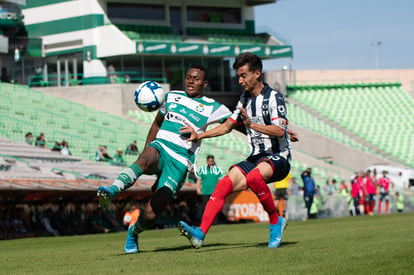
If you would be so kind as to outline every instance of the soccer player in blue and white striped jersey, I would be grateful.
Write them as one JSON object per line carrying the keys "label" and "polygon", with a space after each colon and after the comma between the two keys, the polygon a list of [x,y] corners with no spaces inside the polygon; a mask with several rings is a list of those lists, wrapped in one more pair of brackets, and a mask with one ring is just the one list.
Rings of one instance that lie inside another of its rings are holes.
{"label": "soccer player in blue and white striped jersey", "polygon": [[270,87],[262,81],[262,71],[263,67],[261,59],[254,54],[245,52],[237,56],[233,65],[238,77],[238,82],[244,91],[240,98],[236,109],[226,122],[206,132],[197,132],[190,124],[180,129],[184,133],[191,133],[189,140],[192,141],[219,136],[228,133],[239,124],[244,124],[251,149],[250,155],[244,160],[232,166],[226,176],[219,181],[205,208],[200,227],[189,226],[184,221],[179,223],[180,232],[189,239],[193,247],[200,248],[208,231],[213,223],[214,219],[224,206],[225,198],[231,193],[249,188],[256,194],[264,209],[269,214],[270,227],[269,248],[276,248],[280,246],[283,232],[286,222],[284,218],[278,216],[272,195],[267,183],[281,180],[287,176],[290,170],[290,161],[291,157],[290,146],[290,140],[296,141],[297,137],[295,132],[289,133],[286,107],[283,95]]}

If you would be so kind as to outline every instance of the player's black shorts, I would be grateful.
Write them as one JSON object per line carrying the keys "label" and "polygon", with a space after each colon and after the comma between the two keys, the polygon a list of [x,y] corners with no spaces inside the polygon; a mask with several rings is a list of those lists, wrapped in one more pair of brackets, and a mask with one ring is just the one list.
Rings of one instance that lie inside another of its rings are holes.
{"label": "player's black shorts", "polygon": [[288,195],[287,188],[279,188],[275,190],[275,199],[278,200],[282,199],[287,200],[288,200]]}
{"label": "player's black shorts", "polygon": [[381,201],[386,200],[384,201],[389,201],[389,193],[387,192],[380,192],[379,200]]}
{"label": "player's black shorts", "polygon": [[368,194],[368,201],[375,201],[376,199],[375,198],[375,194]]}
{"label": "player's black shorts", "polygon": [[236,166],[236,167],[240,168],[245,175],[254,169],[257,165],[259,163],[263,161],[268,162],[272,166],[273,170],[273,175],[269,182],[279,181],[285,178],[288,174],[290,170],[290,164],[288,160],[281,156],[277,153],[272,155],[260,155],[250,156],[245,160],[234,165],[232,167]]}

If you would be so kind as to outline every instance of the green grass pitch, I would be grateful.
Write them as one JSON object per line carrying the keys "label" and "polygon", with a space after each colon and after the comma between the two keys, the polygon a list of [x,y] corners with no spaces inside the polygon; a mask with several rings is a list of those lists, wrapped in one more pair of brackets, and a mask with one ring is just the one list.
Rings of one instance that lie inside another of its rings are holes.
{"label": "green grass pitch", "polygon": [[414,213],[391,214],[393,215],[351,217],[347,218],[289,222],[284,235],[282,247],[275,249],[267,249],[268,229],[266,224],[238,224],[213,226],[210,231],[202,248],[197,250],[190,247],[188,240],[179,235],[178,229],[153,230],[144,232],[140,235],[140,254],[123,254],[122,250],[127,232],[81,236],[36,238],[0,241],[0,274],[158,274],[334,274],[414,274]]}

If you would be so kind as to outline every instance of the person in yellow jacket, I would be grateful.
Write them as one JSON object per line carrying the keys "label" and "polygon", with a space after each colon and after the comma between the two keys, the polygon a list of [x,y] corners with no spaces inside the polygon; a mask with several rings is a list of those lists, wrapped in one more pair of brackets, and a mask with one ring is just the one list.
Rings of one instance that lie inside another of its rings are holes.
{"label": "person in yellow jacket", "polygon": [[289,181],[291,177],[291,176],[290,172],[285,178],[279,181],[274,182],[275,192],[274,191],[275,200],[275,204],[277,208],[280,217],[281,216],[282,216],[286,218],[286,212],[288,196],[288,189]]}
{"label": "person in yellow jacket", "polygon": [[396,200],[397,210],[399,213],[403,212],[404,206],[404,199],[403,195],[398,192],[395,193],[396,197]]}

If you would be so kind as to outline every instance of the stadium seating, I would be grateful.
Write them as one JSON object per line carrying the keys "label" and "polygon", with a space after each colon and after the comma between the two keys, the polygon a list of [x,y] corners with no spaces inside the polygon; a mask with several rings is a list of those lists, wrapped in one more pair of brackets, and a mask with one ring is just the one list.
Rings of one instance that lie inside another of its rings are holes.
{"label": "stadium seating", "polygon": [[358,84],[324,85],[296,85],[288,87],[290,97],[306,105],[330,120],[353,132],[357,136],[364,139],[376,147],[400,160],[404,164],[414,166],[414,125],[411,118],[414,117],[414,101],[410,95],[403,89],[399,83],[360,83]]}
{"label": "stadium seating", "polygon": [[166,26],[161,26],[139,25],[127,25],[117,24],[116,27],[120,29],[126,36],[133,40],[143,40],[166,41],[173,41],[178,42],[182,40],[181,36],[173,34],[171,28]]}
{"label": "stadium seating", "polygon": [[[107,145],[110,156],[114,154],[118,148],[125,149],[133,140],[137,140],[139,150],[143,148],[148,130],[156,114],[137,110],[129,112],[130,120],[101,112],[77,103],[47,95],[24,86],[1,83],[1,95],[5,100],[1,100],[0,121],[0,135],[15,141],[23,142],[25,133],[32,132],[35,137],[41,132],[45,134],[48,147],[52,147],[55,142],[64,140],[68,141],[73,155],[85,161],[94,159],[98,145]],[[239,134],[235,131],[228,135],[205,140],[197,156],[197,165],[204,165],[206,156],[210,154],[215,155],[217,163],[225,170],[231,165],[239,161],[249,154],[249,148],[246,137]],[[48,170],[54,168],[54,174],[59,173],[68,178],[78,178],[85,175],[85,170],[55,165]],[[293,173],[299,174],[306,165],[293,161],[292,166]],[[327,177],[328,171],[321,167],[315,175],[323,178]],[[132,155],[124,155],[125,163],[132,163],[136,157]],[[305,117],[293,107],[293,113],[300,117]]]}
{"label": "stadium seating", "polygon": [[208,35],[207,41],[208,40],[209,42],[220,43],[241,44],[262,44],[264,43],[263,38],[256,36],[251,36],[231,35]]}
{"label": "stadium seating", "polygon": [[30,132],[35,136],[42,132],[45,134],[48,147],[52,147],[55,141],[68,140],[71,152],[76,156],[86,159],[93,159],[97,146],[101,144],[108,146],[108,151],[112,156],[119,147],[124,148],[133,140],[137,139],[140,148],[144,146],[144,140],[137,138],[136,134],[139,130],[138,125],[134,122],[115,116],[89,108],[80,104],[54,97],[26,87],[24,86],[1,83],[1,96],[7,100],[1,101],[5,108],[2,107],[0,111],[0,132],[2,136],[18,141],[23,141],[25,133]]}
{"label": "stadium seating", "polygon": [[208,28],[192,27],[188,27],[187,30],[187,34],[190,35],[200,36],[215,35],[220,35],[239,36],[243,36],[254,35],[248,31],[244,29],[233,29],[213,28]]}
{"label": "stadium seating", "polygon": [[349,137],[345,135],[333,127],[326,123],[320,120],[316,117],[306,112],[302,109],[296,105],[292,103],[288,103],[287,107],[289,115],[289,120],[296,124],[320,134],[343,143],[359,149],[365,151],[370,151],[365,147]]}

